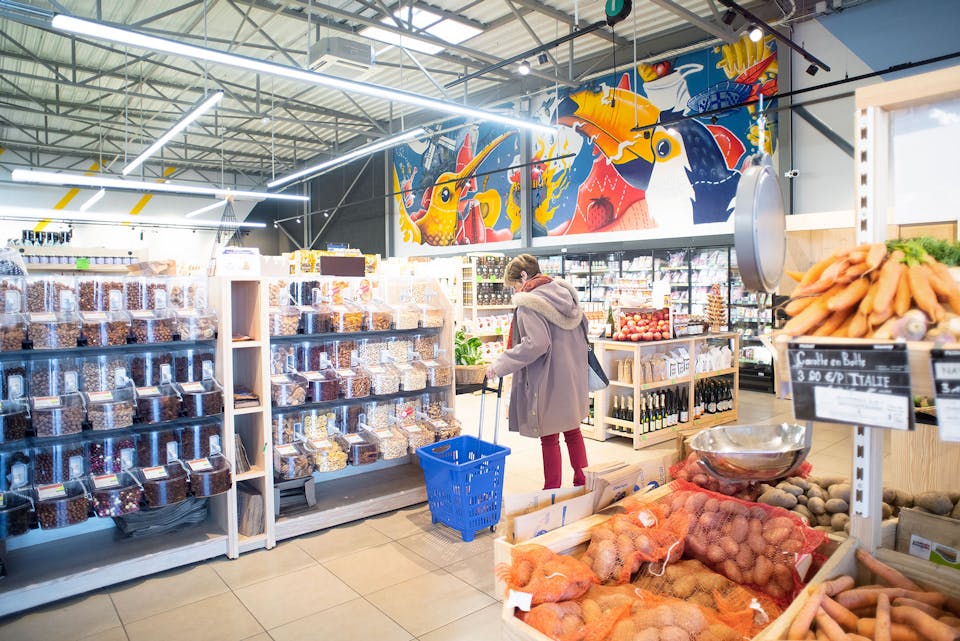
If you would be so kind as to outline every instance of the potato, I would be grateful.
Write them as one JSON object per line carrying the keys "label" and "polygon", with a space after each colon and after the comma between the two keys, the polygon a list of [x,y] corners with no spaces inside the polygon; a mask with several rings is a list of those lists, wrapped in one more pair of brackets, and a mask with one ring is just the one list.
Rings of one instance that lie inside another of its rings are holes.
{"label": "potato", "polygon": [[749,530],[747,518],[742,515],[735,515],[730,521],[730,531],[729,536],[738,543],[743,542],[746,538]]}
{"label": "potato", "polygon": [[959,500],[950,515],[952,518],[960,520],[960,502]]}
{"label": "potato", "polygon": [[882,502],[887,503],[893,504],[895,500],[896,496],[896,489],[888,487],[884,486],[882,490]]}
{"label": "potato", "polygon": [[684,509],[691,514],[697,514],[701,512],[701,510],[710,497],[706,494],[702,492],[691,492],[684,505]]}
{"label": "potato", "polygon": [[720,567],[720,571],[731,580],[741,585],[743,581],[743,575],[737,563],[732,559],[726,559]]}
{"label": "potato", "polygon": [[912,507],[914,504],[914,498],[912,493],[903,490],[895,489],[896,497],[894,501],[894,505],[899,508],[908,507]]}
{"label": "potato", "polygon": [[790,534],[792,528],[780,527],[779,528],[767,529],[763,532],[763,537],[766,542],[772,545],[776,545],[782,543]]}
{"label": "potato", "polygon": [[814,517],[810,511],[804,506],[799,504],[791,511],[795,514],[803,519],[808,524],[813,523]]}
{"label": "potato", "polygon": [[795,522],[790,518],[786,516],[776,516],[766,520],[763,526],[763,531],[774,530],[774,529],[785,528],[791,529],[795,526]]}
{"label": "potato", "polygon": [[766,586],[769,582],[773,575],[773,563],[763,555],[757,557],[754,566],[754,583],[760,586]]}
{"label": "potato", "polygon": [[893,507],[886,502],[882,502],[882,519],[885,520],[891,518],[893,515]]}
{"label": "potato", "polygon": [[825,491],[819,486],[811,484],[810,488],[806,492],[807,496],[812,499],[813,498],[824,499],[826,495]]}
{"label": "potato", "polygon": [[707,546],[706,557],[709,562],[716,564],[724,562],[728,556],[724,550],[719,544],[714,543]]}
{"label": "potato", "polygon": [[821,515],[826,513],[825,501],[819,497],[812,497],[808,500],[807,507],[810,512],[815,515]]}
{"label": "potato", "polygon": [[720,539],[718,543],[723,550],[727,558],[735,558],[739,552],[740,546],[738,543],[728,536]]}
{"label": "potato", "polygon": [[718,499],[710,497],[704,504],[702,509],[706,512],[717,512],[720,501]]}
{"label": "potato", "polygon": [[819,484],[823,487],[828,489],[834,485],[848,483],[847,479],[842,477],[825,477],[821,479]]}
{"label": "potato", "polygon": [[840,498],[832,498],[825,502],[826,511],[832,514],[841,513],[845,513],[849,511],[849,507],[848,502]]}
{"label": "potato", "polygon": [[947,494],[951,502],[955,503],[960,502],[960,491],[953,490],[955,491],[947,491]]}
{"label": "potato", "polygon": [[668,626],[660,629],[659,636],[660,641],[690,641],[690,635],[680,627],[672,626]]}
{"label": "potato", "polygon": [[720,501],[719,507],[719,511],[729,514],[740,515],[747,515],[747,507],[737,501],[729,500]]}
{"label": "potato", "polygon": [[796,497],[798,497],[804,493],[803,489],[796,485],[787,482],[783,482],[775,486],[779,489]]}
{"label": "potato", "polygon": [[761,554],[765,551],[767,544],[763,536],[762,527],[761,522],[752,519],[746,543],[755,554]]}
{"label": "potato", "polygon": [[760,503],[789,509],[797,505],[797,499],[794,495],[778,489],[772,489],[763,493],[757,500]]}
{"label": "potato", "polygon": [[954,507],[946,493],[933,491],[920,493],[915,500],[915,504],[935,514],[944,515],[951,513]]}
{"label": "potato", "polygon": [[800,488],[805,492],[810,488],[810,484],[807,480],[800,477],[787,477],[786,481]]}
{"label": "potato", "polygon": [[698,587],[698,583],[696,575],[692,574],[686,574],[678,579],[672,586],[672,594],[678,598],[685,599],[691,596]]}
{"label": "potato", "polygon": [[849,504],[851,492],[851,483],[839,483],[829,486],[828,493],[831,499],[840,499]]}
{"label": "potato", "polygon": [[785,553],[794,553],[799,552],[803,545],[802,537],[799,537],[795,531],[793,531],[790,536],[783,541],[780,545],[781,551]]}
{"label": "potato", "polygon": [[743,571],[753,566],[757,557],[749,545],[741,545],[735,559],[738,565]]}
{"label": "potato", "polygon": [[843,531],[844,527],[849,520],[848,514],[844,513],[835,513],[831,518],[831,524],[830,524],[834,531]]}
{"label": "potato", "polygon": [[818,525],[825,526],[830,526],[832,514],[822,514],[817,516],[817,521]]}
{"label": "potato", "polygon": [[809,498],[805,495],[807,494],[801,494],[801,495],[797,497],[798,503],[799,504],[805,506],[806,506],[809,500]]}

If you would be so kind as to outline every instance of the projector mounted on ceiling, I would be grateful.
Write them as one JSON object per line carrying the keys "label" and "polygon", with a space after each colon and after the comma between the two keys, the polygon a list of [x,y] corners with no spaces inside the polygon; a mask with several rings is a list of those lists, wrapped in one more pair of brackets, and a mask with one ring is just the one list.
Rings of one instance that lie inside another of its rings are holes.
{"label": "projector mounted on ceiling", "polygon": [[325,37],[320,39],[310,47],[310,68],[315,71],[330,75],[358,80],[366,78],[373,72],[374,60],[372,47],[367,44],[339,37]]}

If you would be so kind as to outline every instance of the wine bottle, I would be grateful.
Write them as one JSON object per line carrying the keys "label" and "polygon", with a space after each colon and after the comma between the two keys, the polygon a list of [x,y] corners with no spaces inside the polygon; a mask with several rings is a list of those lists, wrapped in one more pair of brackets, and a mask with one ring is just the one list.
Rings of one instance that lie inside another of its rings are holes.
{"label": "wine bottle", "polygon": [[616,419],[621,419],[620,413],[619,400],[619,396],[613,396],[613,408],[612,417]]}
{"label": "wine bottle", "polygon": [[678,422],[682,424],[689,422],[689,414],[688,393],[685,387],[681,392]]}
{"label": "wine bottle", "polygon": [[627,399],[628,406],[626,420],[632,423],[634,420],[634,407],[633,396],[628,396]]}
{"label": "wine bottle", "polygon": [[718,393],[714,384],[711,382],[708,393],[708,397],[707,414],[713,414],[717,413],[717,399]]}
{"label": "wine bottle", "polygon": [[660,400],[659,395],[655,393],[654,396],[655,418],[655,430],[658,431],[663,429],[663,419],[662,408],[660,404]]}
{"label": "wine bottle", "polygon": [[669,396],[670,412],[670,422],[671,426],[676,426],[679,422],[679,389],[672,389]]}
{"label": "wine bottle", "polygon": [[612,312],[612,306],[608,306],[608,310],[606,322],[606,332],[605,334],[607,338],[612,338],[615,331],[614,326],[615,328],[614,318]]}

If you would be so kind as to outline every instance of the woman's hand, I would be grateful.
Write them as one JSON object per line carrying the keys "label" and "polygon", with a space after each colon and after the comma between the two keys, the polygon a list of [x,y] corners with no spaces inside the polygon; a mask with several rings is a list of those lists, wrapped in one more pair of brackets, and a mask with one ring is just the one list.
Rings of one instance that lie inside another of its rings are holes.
{"label": "woman's hand", "polygon": [[486,378],[491,380],[496,378],[498,377],[492,365],[488,365],[487,369],[486,370]]}

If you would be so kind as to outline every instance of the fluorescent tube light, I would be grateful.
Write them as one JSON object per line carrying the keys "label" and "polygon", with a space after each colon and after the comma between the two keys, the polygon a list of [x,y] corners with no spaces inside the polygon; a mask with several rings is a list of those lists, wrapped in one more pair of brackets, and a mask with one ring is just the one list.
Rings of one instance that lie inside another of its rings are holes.
{"label": "fluorescent tube light", "polygon": [[319,174],[350,161],[396,145],[406,141],[426,134],[426,130],[421,127],[354,149],[340,156],[303,169],[294,173],[276,179],[268,183],[268,188],[273,188],[299,178],[310,175]]}
{"label": "fluorescent tube light", "polygon": [[80,211],[83,212],[87,211],[91,206],[100,200],[105,196],[105,189],[101,188],[92,196],[83,203],[82,203],[80,207]]}
{"label": "fluorescent tube light", "polygon": [[0,219],[27,220],[49,219],[58,222],[147,225],[190,229],[200,227],[214,229],[223,227],[228,228],[264,228],[266,223],[248,222],[232,222],[208,220],[185,221],[169,218],[124,214],[89,213],[64,210],[45,209],[18,207],[0,207]]}
{"label": "fluorescent tube light", "polygon": [[218,91],[208,97],[198,106],[190,112],[165,133],[131,162],[123,168],[122,173],[125,176],[141,165],[145,160],[157,152],[169,141],[184,130],[202,115],[218,104],[223,97],[223,91]]}
{"label": "fluorescent tube light", "polygon": [[91,176],[25,169],[14,169],[10,176],[14,182],[83,187],[100,187],[114,189],[210,196],[221,198],[231,196],[243,200],[278,199],[304,202],[310,199],[306,196],[237,190],[145,181],[127,180],[97,176]]}
{"label": "fluorescent tube light", "polygon": [[189,212],[184,215],[185,218],[191,218],[206,212],[211,211],[224,206],[228,201],[225,199],[223,199],[206,206],[199,208]]}
{"label": "fluorescent tube light", "polygon": [[449,101],[435,99],[398,89],[345,79],[207,48],[190,45],[129,30],[59,14],[52,17],[51,26],[58,30],[102,39],[139,48],[236,67],[255,73],[263,73],[377,98],[472,118],[477,118],[510,126],[546,133],[553,133],[555,128],[532,121],[499,114],[462,105]]}

